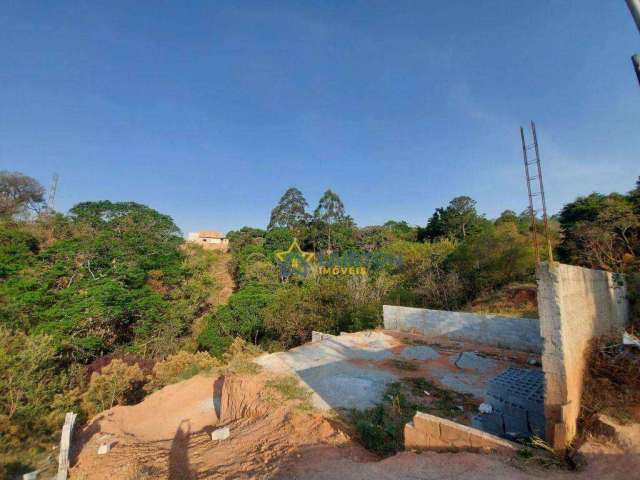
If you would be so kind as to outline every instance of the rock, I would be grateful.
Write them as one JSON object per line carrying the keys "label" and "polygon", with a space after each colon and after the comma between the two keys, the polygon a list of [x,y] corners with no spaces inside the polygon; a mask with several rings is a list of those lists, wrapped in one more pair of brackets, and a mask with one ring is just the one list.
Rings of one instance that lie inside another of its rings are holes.
{"label": "rock", "polygon": [[109,443],[104,443],[99,446],[97,452],[98,455],[105,455],[109,453],[111,449],[111,444]]}
{"label": "rock", "polygon": [[632,334],[625,332],[623,334],[623,345],[628,345],[632,346],[636,348],[640,348],[640,338]]}
{"label": "rock", "polygon": [[480,413],[485,413],[485,414],[494,412],[493,411],[493,408],[491,404],[485,403],[481,403],[478,409]]}
{"label": "rock", "polygon": [[217,441],[225,440],[226,439],[230,437],[230,429],[227,427],[223,427],[225,428],[221,428],[214,430],[211,434],[211,439]]}

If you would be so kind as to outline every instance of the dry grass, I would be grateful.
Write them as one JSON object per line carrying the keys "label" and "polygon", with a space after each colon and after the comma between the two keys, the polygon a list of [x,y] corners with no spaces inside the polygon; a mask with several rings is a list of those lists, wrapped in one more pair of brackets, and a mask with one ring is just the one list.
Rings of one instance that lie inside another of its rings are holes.
{"label": "dry grass", "polygon": [[392,359],[388,359],[386,363],[392,367],[399,370],[414,371],[418,369],[416,363],[410,361],[394,358],[390,358]]}
{"label": "dry grass", "polygon": [[599,413],[604,413],[624,423],[631,421],[634,417],[633,408],[640,408],[640,351],[628,347],[624,348],[620,345],[620,338],[612,339],[600,338],[593,341],[591,351],[582,399],[581,425],[584,433],[593,431],[595,416]]}
{"label": "dry grass", "polygon": [[536,294],[537,296],[537,288],[535,284],[528,284],[514,283],[505,286],[498,290],[485,293],[473,301],[467,308],[468,311],[478,314],[496,314],[515,317],[538,318]]}

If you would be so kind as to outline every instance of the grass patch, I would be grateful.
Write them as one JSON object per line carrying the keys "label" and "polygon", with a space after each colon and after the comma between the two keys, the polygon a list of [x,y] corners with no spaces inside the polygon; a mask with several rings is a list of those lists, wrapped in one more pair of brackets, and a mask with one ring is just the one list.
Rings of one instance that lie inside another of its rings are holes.
{"label": "grass patch", "polygon": [[524,466],[533,465],[541,466],[547,468],[552,467],[566,469],[575,469],[575,466],[570,459],[557,454],[548,444],[538,437],[534,436],[526,442],[526,446],[518,450],[515,457],[513,457],[514,465],[518,467],[520,465]]}
{"label": "grass patch", "polygon": [[391,384],[388,388],[381,403],[374,407],[366,410],[351,410],[348,419],[357,431],[361,442],[367,449],[384,456],[392,455],[404,448],[404,427],[406,423],[411,421],[417,411],[433,414],[444,418],[459,419],[468,413],[476,412],[478,403],[471,395],[461,394],[438,387],[424,378],[406,378],[399,382]]}
{"label": "grass patch", "polygon": [[424,378],[404,378],[403,383],[410,392],[415,404],[419,406],[420,411],[449,419],[458,417],[466,411],[476,411],[478,403],[472,395],[460,393],[444,389],[438,386]]}
{"label": "grass patch", "polygon": [[414,371],[418,369],[417,365],[413,362],[405,360],[395,358],[387,359],[387,363],[391,366],[397,369],[401,370]]}
{"label": "grass patch", "polygon": [[403,337],[401,340],[403,344],[413,346],[428,346],[432,345],[432,344],[424,340],[416,338],[407,337]]}
{"label": "grass patch", "polygon": [[383,402],[372,408],[365,410],[351,410],[349,418],[356,430],[363,445],[368,449],[382,455],[391,455],[403,448],[404,442],[403,432],[405,424],[410,421],[415,413],[415,410],[402,391],[402,386],[399,382],[390,385],[385,394]]}
{"label": "grass patch", "polygon": [[270,380],[266,382],[266,386],[277,391],[287,400],[307,400],[311,393],[302,386],[296,378],[290,376],[288,377],[282,377]]}

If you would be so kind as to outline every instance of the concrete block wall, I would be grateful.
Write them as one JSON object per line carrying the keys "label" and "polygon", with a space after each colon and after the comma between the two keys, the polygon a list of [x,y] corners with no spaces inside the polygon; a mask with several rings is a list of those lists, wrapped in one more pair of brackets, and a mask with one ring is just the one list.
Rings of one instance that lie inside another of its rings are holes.
{"label": "concrete block wall", "polygon": [[412,422],[406,423],[404,431],[405,448],[417,450],[461,450],[484,451],[514,451],[518,448],[514,443],[483,431],[453,422],[449,420],[421,412],[417,412]]}
{"label": "concrete block wall", "polygon": [[506,317],[495,315],[482,315],[467,313],[384,305],[383,309],[384,329],[419,333],[428,337],[435,337],[444,336],[452,339],[472,341],[490,345],[524,351],[540,353],[542,344],[538,319]]}
{"label": "concrete block wall", "polygon": [[546,438],[558,450],[564,449],[576,435],[576,422],[580,412],[580,404],[590,341],[595,337],[605,335],[620,335],[628,320],[628,305],[623,277],[608,272],[561,264],[556,262],[548,263],[544,262],[538,268],[538,303],[540,318],[540,329],[544,342],[542,364],[545,377],[545,400]]}

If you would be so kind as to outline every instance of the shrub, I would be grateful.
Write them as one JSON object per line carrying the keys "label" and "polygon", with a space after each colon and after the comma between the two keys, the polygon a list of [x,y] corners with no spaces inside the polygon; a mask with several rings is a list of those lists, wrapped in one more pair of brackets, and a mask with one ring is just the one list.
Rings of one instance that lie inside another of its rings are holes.
{"label": "shrub", "polygon": [[59,379],[55,373],[55,351],[51,338],[46,336],[31,336],[20,333],[14,334],[0,327],[0,399],[0,435],[2,439],[0,448],[19,445],[25,438],[42,433],[51,433],[45,421],[45,417],[55,394],[59,389]]}
{"label": "shrub", "polygon": [[323,315],[321,309],[326,310],[336,303],[328,299],[329,295],[327,291],[325,301],[321,305],[318,297],[318,287],[314,285],[305,285],[301,287],[292,284],[278,290],[273,301],[265,310],[265,326],[276,334],[284,347],[291,347],[304,342],[310,337],[312,329],[332,333],[336,331],[337,322],[328,315]]}
{"label": "shrub", "polygon": [[223,356],[224,361],[227,365],[227,369],[232,372],[239,373],[247,373],[252,374],[257,373],[260,369],[259,365],[253,362],[253,358],[263,352],[256,346],[243,340],[244,339],[237,337],[231,344]]}
{"label": "shrub", "polygon": [[198,337],[198,342],[200,346],[206,349],[214,356],[221,357],[225,349],[231,345],[234,337],[241,337],[249,341],[257,342],[264,331],[263,316],[263,310],[271,302],[273,295],[269,289],[256,285],[248,285],[232,295],[229,300],[227,305],[222,305],[214,314],[207,317],[205,327]]}
{"label": "shrub", "polygon": [[142,389],[146,379],[138,364],[128,365],[120,359],[115,359],[107,366],[103,368],[100,374],[96,373],[92,374],[91,380],[88,389],[84,394],[82,400],[82,407],[88,414],[92,415],[117,405],[125,405],[135,403],[141,399],[144,393]]}
{"label": "shrub", "polygon": [[363,445],[368,449],[383,455],[390,455],[402,449],[404,441],[403,430],[406,423],[410,421],[415,413],[415,410],[401,391],[400,385],[396,383],[390,385],[385,395],[383,402],[372,408],[365,410],[352,410],[350,417]]}
{"label": "shrub", "polygon": [[219,361],[211,356],[206,352],[188,353],[190,352],[181,351],[156,364],[153,369],[153,378],[146,387],[148,391],[187,379],[203,371],[208,371],[220,365]]}

